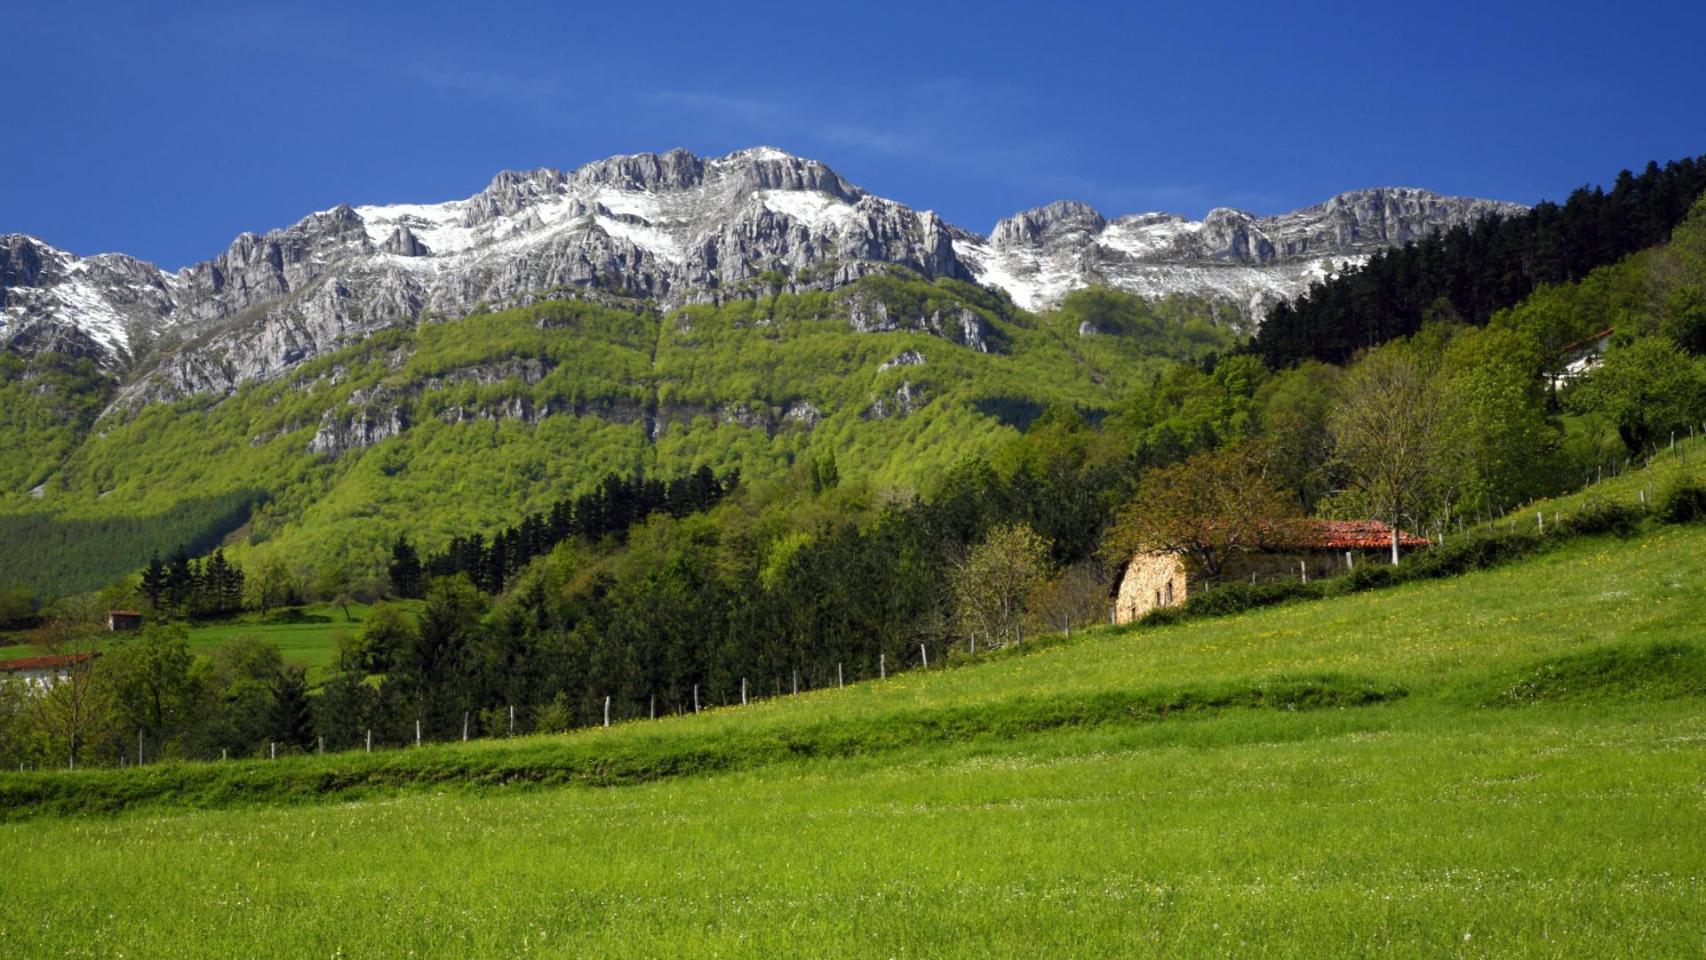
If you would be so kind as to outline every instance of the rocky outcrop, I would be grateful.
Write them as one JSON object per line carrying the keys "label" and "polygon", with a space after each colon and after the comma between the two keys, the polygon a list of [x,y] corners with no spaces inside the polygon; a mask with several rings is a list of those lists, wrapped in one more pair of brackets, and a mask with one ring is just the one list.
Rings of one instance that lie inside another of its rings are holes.
{"label": "rocky outcrop", "polygon": [[890,395],[876,398],[866,410],[863,415],[865,419],[876,420],[908,416],[924,406],[928,401],[926,388],[920,385],[915,385],[909,380],[904,380]]}
{"label": "rocky outcrop", "polygon": [[989,237],[989,245],[997,250],[1041,246],[1084,243],[1092,240],[1104,230],[1108,222],[1092,207],[1079,201],[1059,201],[1048,205],[1020,213],[998,222]]}
{"label": "rocky outcrop", "polygon": [[353,450],[362,449],[399,435],[407,429],[408,423],[402,407],[393,405],[375,404],[351,413],[328,411],[324,414],[318,430],[308,445],[308,452],[335,458]]}
{"label": "rocky outcrop", "polygon": [[430,255],[431,250],[413,234],[407,223],[398,225],[380,247],[383,252],[404,257],[418,257]]}
{"label": "rocky outcrop", "polygon": [[945,315],[939,308],[926,315],[912,315],[893,310],[879,297],[856,292],[845,298],[849,324],[858,333],[885,333],[903,331],[927,333],[980,352],[992,352],[992,345],[996,343],[996,330],[976,311],[963,307]]}
{"label": "rocky outcrop", "polygon": [[891,369],[908,366],[917,366],[925,364],[926,360],[921,352],[914,350],[908,350],[901,353],[879,365],[878,372],[885,372]]}

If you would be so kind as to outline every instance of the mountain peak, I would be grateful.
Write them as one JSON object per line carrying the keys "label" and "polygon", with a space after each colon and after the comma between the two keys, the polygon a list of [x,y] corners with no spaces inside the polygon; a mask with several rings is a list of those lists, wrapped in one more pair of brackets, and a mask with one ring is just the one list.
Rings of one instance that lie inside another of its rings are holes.
{"label": "mountain peak", "polygon": [[929,277],[971,279],[1006,290],[1022,308],[1046,309],[1074,288],[1101,283],[1157,298],[1178,292],[1232,302],[1253,321],[1275,302],[1302,293],[1327,259],[1353,262],[1382,248],[1515,205],[1447,197],[1408,187],[1343,192],[1313,207],[1269,218],[1221,207],[1198,222],[1173,214],[1137,214],[1110,220],[1088,203],[1063,199],[997,222],[987,240],[944,223],[934,215],[867,193],[821,162],[763,144],[709,159],[682,149],[611,156],[566,171],[548,167],[502,171],[472,197],[429,204],[339,205],[265,234],[243,233],[215,258],[171,275],[117,254],[81,259],[20,235],[0,239],[0,347],[25,352],[65,340],[52,330],[74,330],[110,366],[124,365],[132,329],[153,333],[183,322],[197,325],[185,354],[157,361],[161,376],[135,378],[136,401],[232,390],[242,382],[276,376],[303,360],[424,315],[456,316],[477,306],[527,302],[549,291],[584,290],[648,299],[665,307],[754,295],[785,277],[785,290],[833,289],[895,266]]}
{"label": "mountain peak", "polygon": [[1099,233],[1106,225],[1106,220],[1095,208],[1084,202],[1073,200],[1060,200],[1046,205],[1021,212],[998,222],[991,231],[990,244],[999,249],[1049,242],[1072,234]]}

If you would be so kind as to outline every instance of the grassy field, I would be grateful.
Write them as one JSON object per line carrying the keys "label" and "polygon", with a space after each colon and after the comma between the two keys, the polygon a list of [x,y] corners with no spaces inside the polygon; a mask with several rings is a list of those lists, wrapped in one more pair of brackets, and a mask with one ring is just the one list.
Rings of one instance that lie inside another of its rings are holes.
{"label": "grassy field", "polygon": [[[849,956],[1702,956],[1706,937],[1706,528],[1659,528],[1637,539],[1588,538],[1491,572],[1158,629],[1110,631],[973,665],[583,734],[278,761],[0,777],[0,850],[0,953],[9,956]],[[53,816],[18,805],[40,795],[141,803],[119,814]]]}
{"label": "grassy field", "polygon": [[[358,633],[370,606],[353,603],[347,609],[334,605],[315,605],[265,613],[251,613],[226,621],[188,625],[189,644],[195,653],[205,655],[229,639],[241,636],[253,637],[277,643],[287,663],[308,668],[312,679],[333,662],[336,652],[336,638],[340,632]],[[32,656],[44,652],[28,644],[0,645],[0,660]]]}

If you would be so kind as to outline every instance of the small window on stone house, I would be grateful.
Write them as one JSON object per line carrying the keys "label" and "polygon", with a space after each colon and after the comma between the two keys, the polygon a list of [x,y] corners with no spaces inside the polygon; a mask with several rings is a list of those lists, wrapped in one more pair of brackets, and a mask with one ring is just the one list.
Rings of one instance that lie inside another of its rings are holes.
{"label": "small window on stone house", "polygon": [[1165,586],[1165,604],[1171,606],[1174,601],[1174,590],[1173,581],[1168,581]]}

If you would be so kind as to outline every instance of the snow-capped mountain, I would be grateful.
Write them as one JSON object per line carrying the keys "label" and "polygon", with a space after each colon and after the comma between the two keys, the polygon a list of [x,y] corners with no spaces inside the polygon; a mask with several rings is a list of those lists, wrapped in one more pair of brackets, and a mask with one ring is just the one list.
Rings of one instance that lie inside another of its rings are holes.
{"label": "snow-capped mountain", "polygon": [[[927,276],[973,280],[1006,290],[1020,307],[1046,309],[1075,287],[1104,283],[1153,297],[1182,293],[1231,301],[1253,320],[1338,264],[1358,261],[1380,248],[1483,216],[1523,209],[1517,205],[1388,189],[1342,194],[1322,205],[1271,218],[1218,208],[1200,223],[1169,214],[1143,214],[1110,220],[1084,204],[1062,202],[1003,219],[986,238],[858,188],[820,162],[761,147],[707,159],[683,151],[613,157],[569,171],[504,172],[473,197],[443,203],[335,207],[264,235],[242,234],[220,256],[173,274],[120,254],[80,258],[19,234],[0,238],[0,347],[25,354],[53,349],[89,356],[128,378],[119,402],[129,404],[229,391],[245,381],[267,378],[387,327],[585,290],[648,297],[665,307],[757,295],[775,289],[833,289],[896,264]],[[163,344],[143,358],[139,338]]]}
{"label": "snow-capped mountain", "polygon": [[1310,284],[1348,265],[1359,265],[1375,252],[1493,214],[1510,214],[1527,209],[1519,204],[1444,196],[1412,188],[1381,188],[1342,193],[1321,204],[1282,215],[1258,218],[1242,211],[1218,207],[1199,222],[1168,213],[1143,213],[1108,220],[1089,205],[1066,200],[1000,220],[987,240],[956,240],[955,251],[982,283],[1005,289],[1022,308],[1041,309],[1054,304],[1071,290],[1097,283],[1156,298],[1178,293],[1230,301],[1255,323],[1274,305],[1302,294]]}
{"label": "snow-capped mountain", "polygon": [[0,348],[26,354],[49,351],[94,359],[110,366],[128,361],[135,337],[146,337],[161,327],[173,310],[176,278],[147,263],[116,253],[84,258],[62,251],[33,238],[16,234],[0,236]]}

